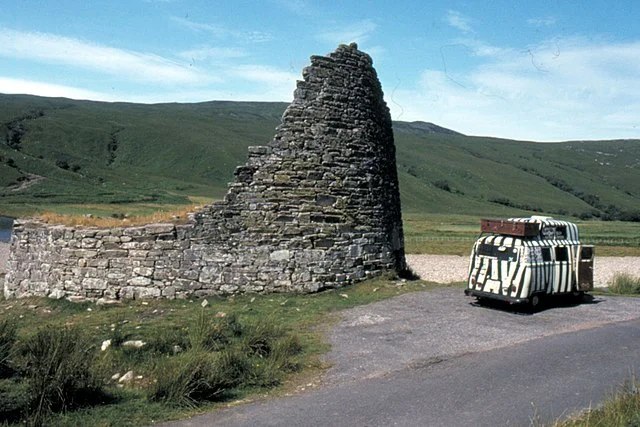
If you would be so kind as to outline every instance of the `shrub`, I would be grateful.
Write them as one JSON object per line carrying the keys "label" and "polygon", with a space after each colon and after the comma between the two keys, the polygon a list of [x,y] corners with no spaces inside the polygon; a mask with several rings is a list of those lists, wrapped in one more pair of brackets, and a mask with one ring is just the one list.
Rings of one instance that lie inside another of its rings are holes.
{"label": "shrub", "polygon": [[190,347],[197,350],[204,350],[217,351],[227,346],[231,338],[240,336],[243,332],[243,326],[238,322],[237,317],[233,315],[217,318],[210,320],[203,308],[195,324],[189,328],[188,336]]}
{"label": "shrub", "polygon": [[629,274],[625,273],[616,273],[613,278],[609,290],[614,293],[619,294],[640,294],[640,277],[635,277]]}
{"label": "shrub", "polygon": [[449,181],[443,180],[438,180],[433,183],[435,187],[445,191],[450,192],[452,191],[448,182]]}
{"label": "shrub", "polygon": [[280,384],[287,373],[297,371],[301,366],[298,357],[302,352],[302,346],[297,336],[293,335],[288,335],[269,342],[270,351],[268,357],[254,357],[252,360],[250,376],[245,381],[244,385],[249,386],[269,387]]}
{"label": "shrub", "polygon": [[175,346],[185,349],[189,347],[189,340],[182,329],[178,328],[168,328],[162,332],[164,333],[149,337],[146,341],[146,345],[142,348],[146,352],[150,352],[159,355],[171,355],[175,353]]}
{"label": "shrub", "polygon": [[242,328],[242,344],[243,350],[250,356],[266,357],[270,356],[277,339],[284,336],[285,332],[282,327],[270,319],[266,320],[263,319],[259,321],[253,321],[245,323]]}
{"label": "shrub", "polygon": [[182,354],[170,358],[157,368],[155,375],[156,379],[150,390],[149,398],[153,401],[161,401],[178,406],[194,407],[200,403],[221,400],[230,389],[240,384],[249,368],[249,364],[243,355],[232,350],[227,350],[215,353],[199,350],[190,350]]}
{"label": "shrub", "polygon": [[19,348],[19,369],[27,381],[30,398],[30,405],[31,423],[40,424],[49,412],[63,411],[93,403],[102,400],[105,396],[92,373],[92,365],[95,355],[95,348],[89,343],[88,339],[76,329],[48,327],[39,331],[33,336],[26,340]]}
{"label": "shrub", "polygon": [[26,412],[29,404],[29,392],[27,383],[16,378],[12,378],[10,379],[0,379],[0,423],[17,423]]}
{"label": "shrub", "polygon": [[5,378],[11,374],[12,370],[9,363],[11,354],[16,340],[16,334],[17,328],[15,324],[11,323],[7,320],[0,321],[0,378]]}
{"label": "shrub", "polygon": [[55,163],[57,167],[66,170],[68,170],[70,166],[66,160],[58,159]]}
{"label": "shrub", "polygon": [[622,213],[621,212],[620,219],[621,221],[638,222],[640,222],[640,211],[627,211]]}

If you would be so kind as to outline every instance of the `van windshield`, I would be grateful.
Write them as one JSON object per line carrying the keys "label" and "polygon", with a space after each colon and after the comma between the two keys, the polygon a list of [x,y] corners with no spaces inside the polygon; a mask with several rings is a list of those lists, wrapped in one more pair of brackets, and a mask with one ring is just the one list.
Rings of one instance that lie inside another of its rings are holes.
{"label": "van windshield", "polygon": [[504,261],[517,261],[518,256],[518,252],[516,248],[500,246],[496,246],[491,244],[481,243],[483,244],[478,245],[477,254],[481,256],[493,257],[499,260]]}

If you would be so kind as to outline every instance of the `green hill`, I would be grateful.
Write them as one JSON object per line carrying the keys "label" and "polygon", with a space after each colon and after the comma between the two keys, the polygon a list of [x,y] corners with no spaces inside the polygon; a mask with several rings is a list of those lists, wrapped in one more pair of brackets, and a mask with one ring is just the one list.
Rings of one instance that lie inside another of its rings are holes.
{"label": "green hill", "polygon": [[[223,197],[235,166],[245,163],[248,145],[263,145],[272,138],[286,103],[214,102],[191,104],[154,104],[108,103],[0,94],[0,213],[32,212],[40,207],[61,204],[150,203],[157,204],[188,203],[188,196]],[[398,123],[394,127],[403,208],[408,212],[463,213],[478,215],[518,214],[533,211],[587,217],[640,219],[640,140],[537,143],[465,136],[429,123]]]}

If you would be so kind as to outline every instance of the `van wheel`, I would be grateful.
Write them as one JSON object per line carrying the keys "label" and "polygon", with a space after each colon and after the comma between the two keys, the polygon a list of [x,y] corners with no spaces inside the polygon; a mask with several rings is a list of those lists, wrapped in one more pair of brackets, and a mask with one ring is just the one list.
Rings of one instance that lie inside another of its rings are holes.
{"label": "van wheel", "polygon": [[543,301],[542,294],[538,293],[534,294],[533,294],[529,300],[529,306],[532,311],[535,312],[539,311],[542,305]]}
{"label": "van wheel", "polygon": [[579,303],[583,301],[584,293],[584,291],[578,291],[576,290],[572,292],[572,297],[575,302]]}

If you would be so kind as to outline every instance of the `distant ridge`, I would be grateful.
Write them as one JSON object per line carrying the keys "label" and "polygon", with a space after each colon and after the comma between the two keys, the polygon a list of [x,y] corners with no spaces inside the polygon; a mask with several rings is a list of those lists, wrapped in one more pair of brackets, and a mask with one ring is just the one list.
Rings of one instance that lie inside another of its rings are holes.
{"label": "distant ridge", "polygon": [[[0,214],[14,216],[40,209],[51,209],[60,204],[104,204],[109,212],[109,204],[148,203],[155,205],[186,204],[194,197],[224,197],[236,166],[246,163],[248,146],[263,144],[272,139],[287,103],[213,101],[198,103],[137,104],[100,102],[0,94]],[[485,137],[470,136],[427,122],[398,122],[393,123],[397,165],[403,209],[414,212],[471,213],[475,215],[514,216],[539,212],[560,216],[594,217],[640,221],[640,140],[573,141],[550,144]]]}
{"label": "distant ridge", "polygon": [[429,122],[417,121],[410,122],[394,121],[393,126],[395,131],[407,134],[416,135],[427,135],[436,134],[451,135],[464,136],[464,134],[455,131],[447,128],[445,128]]}

